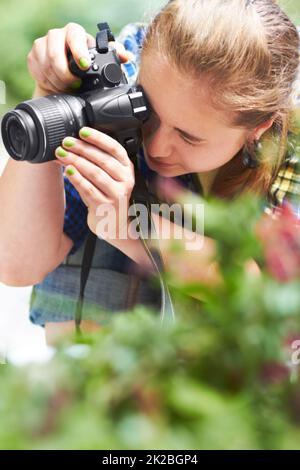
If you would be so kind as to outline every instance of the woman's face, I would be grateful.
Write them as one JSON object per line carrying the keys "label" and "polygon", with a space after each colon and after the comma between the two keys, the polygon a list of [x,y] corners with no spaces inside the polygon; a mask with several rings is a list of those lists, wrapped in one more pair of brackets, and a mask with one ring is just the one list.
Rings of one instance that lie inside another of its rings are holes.
{"label": "woman's face", "polygon": [[226,123],[227,113],[217,111],[211,106],[208,91],[191,80],[185,80],[165,61],[149,53],[142,60],[138,81],[145,91],[153,110],[152,116],[143,127],[143,135],[146,161],[150,168],[163,176],[173,177],[188,173],[199,172],[206,172],[220,167],[233,158],[238,151],[243,147],[249,134],[249,130],[230,127]]}

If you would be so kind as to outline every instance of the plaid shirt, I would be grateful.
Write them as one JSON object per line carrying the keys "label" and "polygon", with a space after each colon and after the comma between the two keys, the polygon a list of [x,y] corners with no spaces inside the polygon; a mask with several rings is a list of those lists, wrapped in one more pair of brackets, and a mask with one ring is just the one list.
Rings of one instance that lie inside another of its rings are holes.
{"label": "plaid shirt", "polygon": [[[272,211],[277,206],[282,204],[285,200],[289,200],[292,204],[296,215],[300,219],[300,148],[299,154],[295,153],[287,157],[270,189],[269,193],[266,198],[265,212]],[[64,223],[64,231],[72,240],[74,244],[69,254],[75,253],[84,241],[88,233],[87,218],[87,208],[83,202],[78,192],[66,177],[65,179],[66,209]],[[124,45],[126,49],[133,53],[135,59],[121,65],[130,85],[134,85],[137,78],[139,67],[140,54],[147,27],[145,23],[132,23],[124,27],[116,40]],[[138,156],[139,167],[148,185],[156,175],[147,165],[145,161],[143,147],[141,147]],[[195,191],[191,174],[187,174],[174,178],[190,190]],[[296,82],[295,95],[295,106],[300,106],[300,89],[299,80]],[[300,34],[300,28],[298,30]]]}
{"label": "plaid shirt", "polygon": [[[275,179],[270,188],[267,198],[266,212],[273,212],[275,208],[282,205],[286,201],[290,201],[297,219],[300,219],[300,147],[296,146],[288,151],[284,162],[280,168]],[[295,109],[300,109],[300,69],[299,71],[298,78],[294,85],[293,102]],[[297,27],[300,36],[300,26]]]}

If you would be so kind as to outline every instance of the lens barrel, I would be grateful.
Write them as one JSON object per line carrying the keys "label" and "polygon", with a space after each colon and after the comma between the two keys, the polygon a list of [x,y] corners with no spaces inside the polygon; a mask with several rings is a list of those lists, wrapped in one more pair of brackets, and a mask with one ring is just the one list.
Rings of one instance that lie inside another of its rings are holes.
{"label": "lens barrel", "polygon": [[16,160],[22,161],[26,160],[32,163],[40,163],[50,161],[55,159],[54,151],[61,143],[66,136],[75,136],[81,127],[87,124],[84,109],[84,101],[79,97],[70,95],[61,94],[38,98],[21,103],[13,110],[4,115],[1,125],[1,129],[3,142],[10,156]]}

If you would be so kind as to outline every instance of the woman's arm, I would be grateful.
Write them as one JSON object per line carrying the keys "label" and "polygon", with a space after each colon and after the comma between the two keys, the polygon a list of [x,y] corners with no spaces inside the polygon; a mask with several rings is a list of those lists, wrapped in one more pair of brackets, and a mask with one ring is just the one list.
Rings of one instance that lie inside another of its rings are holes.
{"label": "woman's arm", "polygon": [[[0,281],[6,284],[18,286],[35,284],[41,280],[45,275],[56,267],[72,247],[72,241],[63,233],[64,211],[64,185],[62,172],[60,167],[55,161],[37,165],[26,162],[19,162],[9,158],[4,170],[0,178],[0,216],[1,220],[0,243]],[[38,89],[36,90],[34,97],[41,96]]]}
{"label": "woman's arm", "polygon": [[58,262],[72,246],[71,239],[66,243],[62,230],[64,218],[64,203],[63,180],[60,167],[53,162],[46,163],[42,165],[34,165],[9,159],[0,180],[0,216],[1,220],[0,243],[0,282],[12,285],[31,285],[36,283],[56,266]]}
{"label": "woman's arm", "polygon": [[[187,282],[204,282],[207,284],[214,285],[221,282],[221,276],[219,272],[217,264],[214,260],[215,254],[215,243],[213,239],[191,232],[187,229],[171,222],[165,218],[153,212],[152,216],[155,226],[156,235],[158,235],[157,240],[149,240],[152,247],[159,247],[166,270],[178,281]],[[108,242],[123,252],[134,261],[142,266],[146,271],[153,270],[152,264],[140,239],[136,239],[135,230],[135,224],[128,224],[127,239],[107,239]],[[176,241],[180,246],[180,250],[172,250],[172,241]],[[188,249],[192,243],[196,249]],[[191,235],[193,240],[191,243]]]}

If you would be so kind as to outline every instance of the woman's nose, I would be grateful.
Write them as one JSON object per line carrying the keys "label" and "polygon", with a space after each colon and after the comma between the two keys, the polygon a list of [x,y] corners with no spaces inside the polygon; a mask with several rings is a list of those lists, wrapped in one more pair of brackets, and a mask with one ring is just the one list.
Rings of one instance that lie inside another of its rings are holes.
{"label": "woman's nose", "polygon": [[144,143],[147,149],[147,153],[153,157],[168,157],[171,153],[171,147],[172,147],[168,130],[161,125],[160,121],[156,117],[156,119],[151,118],[143,127],[143,135]]}

